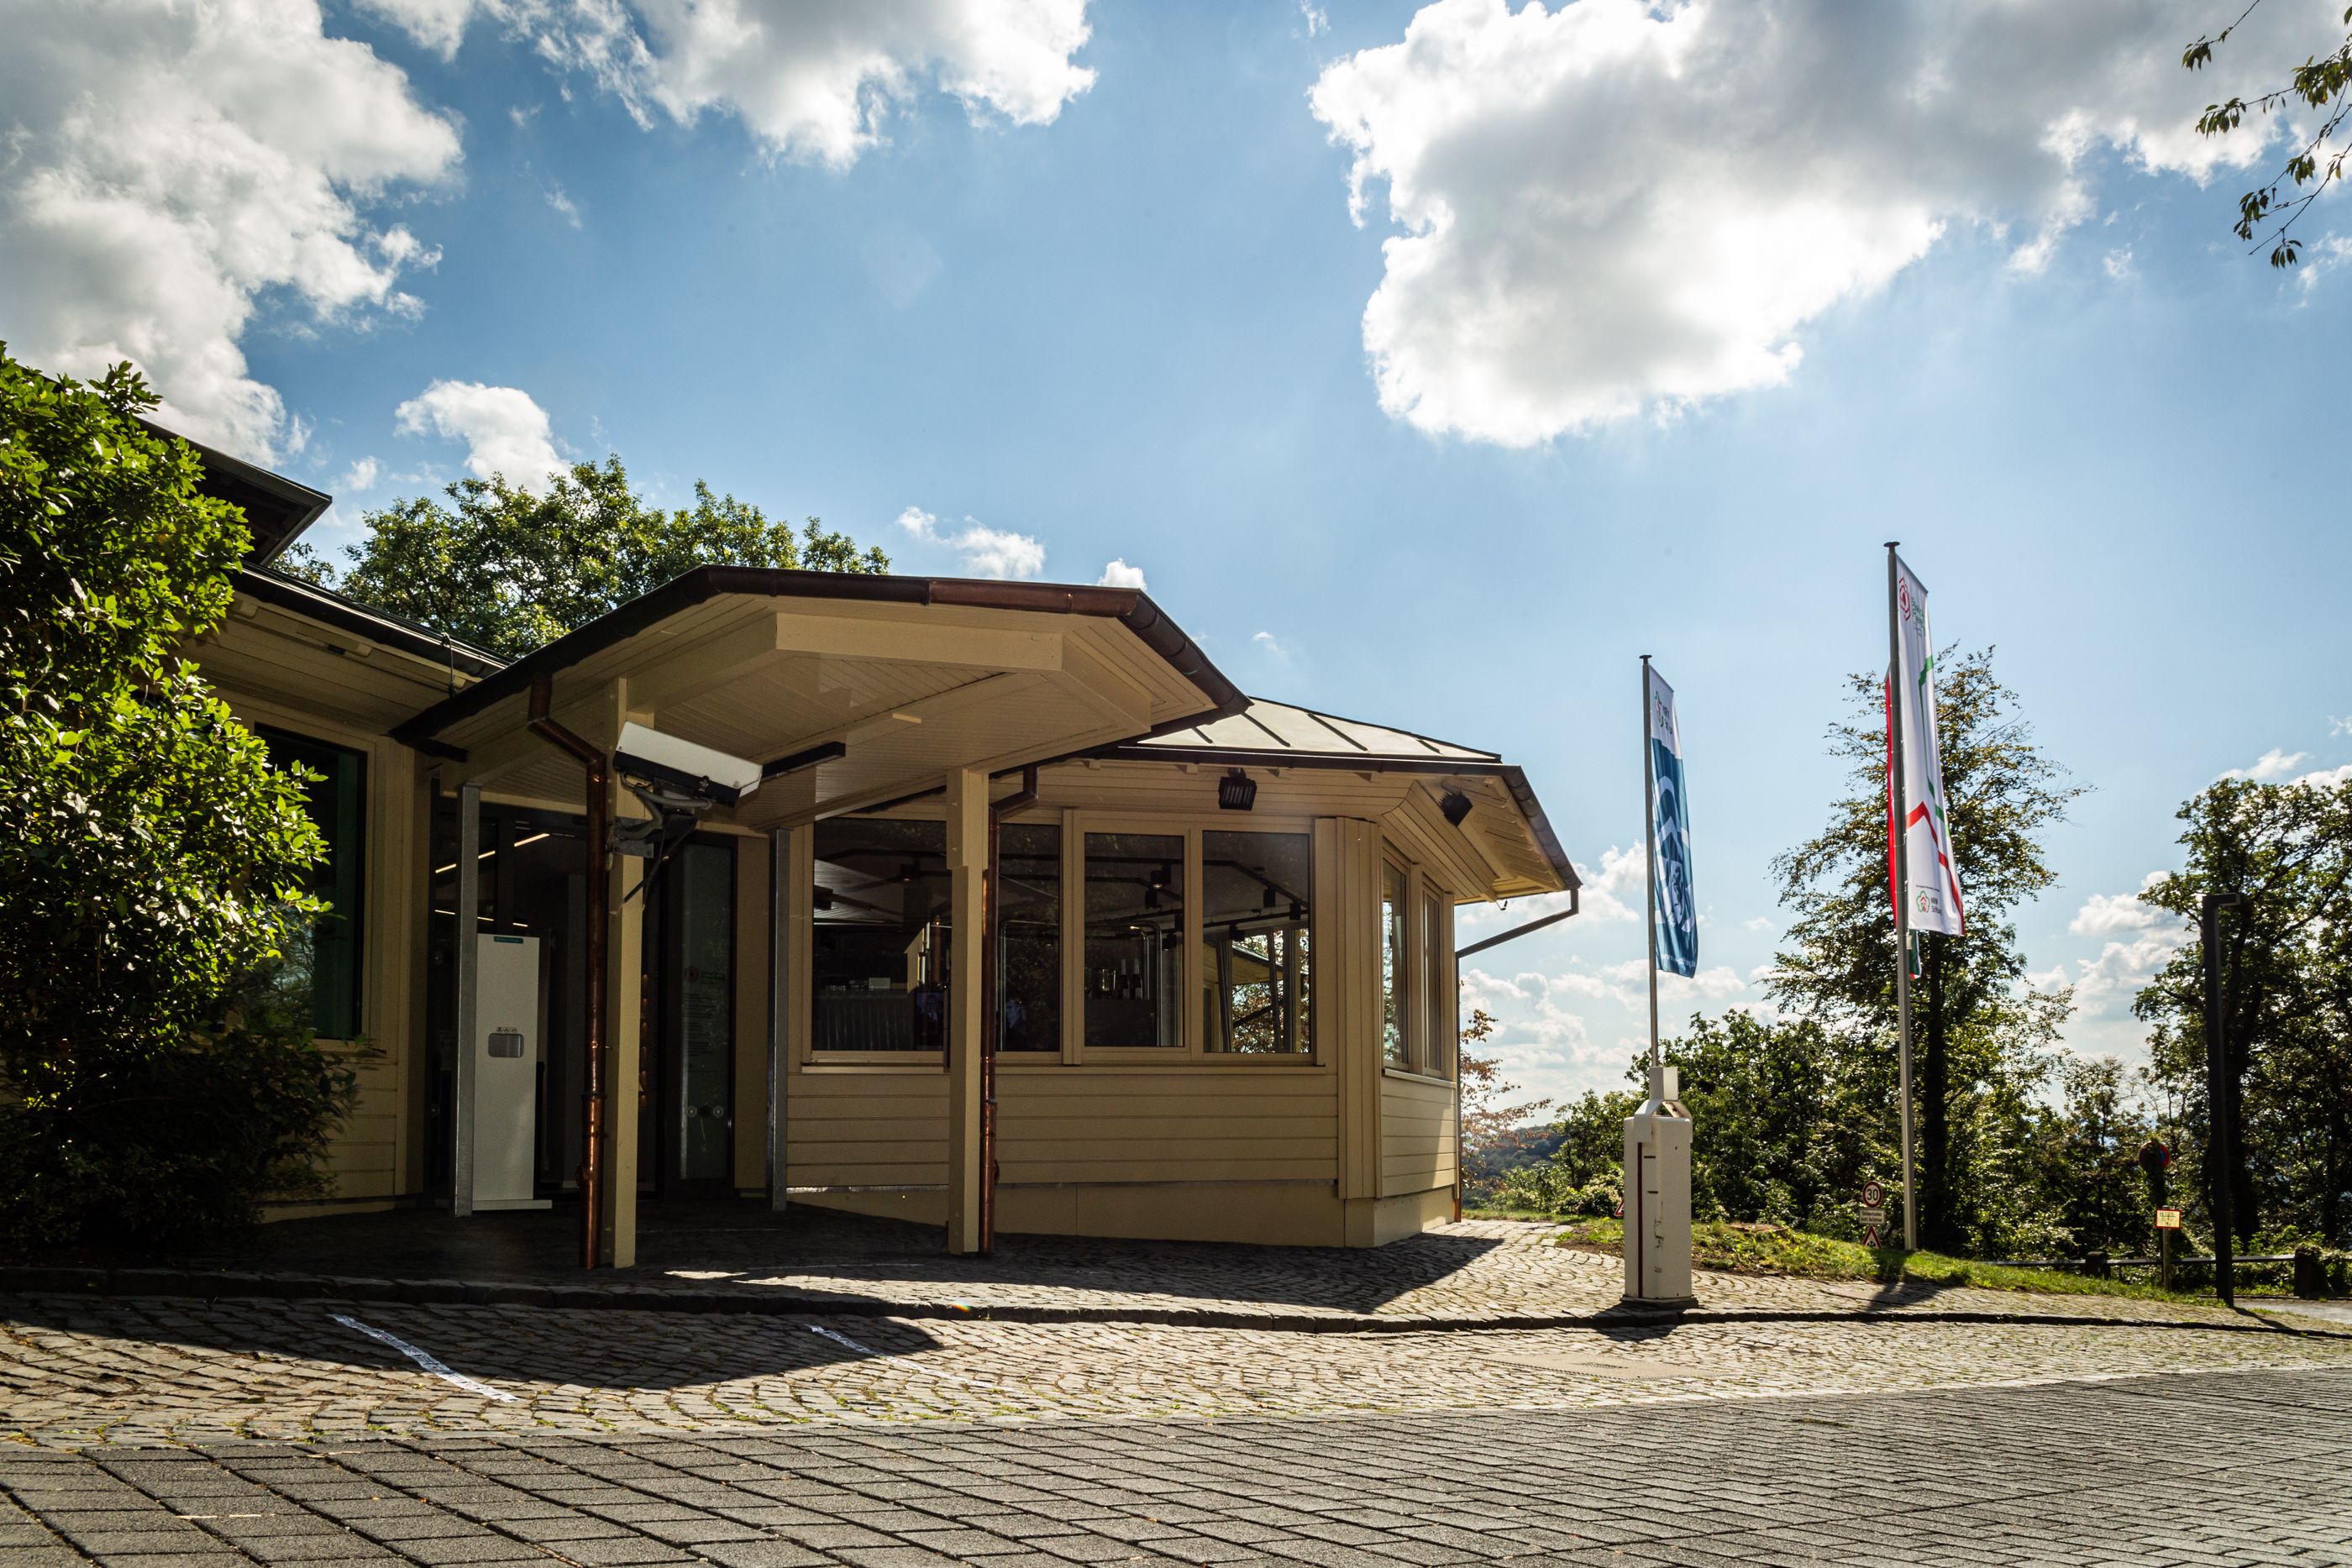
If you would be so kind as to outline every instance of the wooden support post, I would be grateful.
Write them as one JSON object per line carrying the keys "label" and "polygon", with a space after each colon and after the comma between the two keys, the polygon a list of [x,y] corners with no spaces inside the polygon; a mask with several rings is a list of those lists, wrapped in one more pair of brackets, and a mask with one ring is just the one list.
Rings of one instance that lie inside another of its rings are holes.
{"label": "wooden support post", "polygon": [[[639,1169],[640,1067],[646,894],[629,897],[645,874],[648,862],[615,853],[610,859],[607,878],[605,1026],[608,1040],[604,1075],[604,1156],[601,1172],[600,1250],[607,1266],[622,1270],[635,1267]],[[644,815],[621,784],[616,771],[608,782],[614,819]],[[611,739],[616,740],[620,724],[628,717],[649,723],[649,716],[629,713],[625,685],[615,683]]]}
{"label": "wooden support post", "polygon": [[984,770],[961,769],[948,775],[946,842],[950,884],[951,937],[949,971],[947,1074],[948,1155],[948,1251],[960,1255],[976,1253],[983,1245],[982,1217],[981,1055],[985,1008],[982,989],[988,827],[989,779]]}

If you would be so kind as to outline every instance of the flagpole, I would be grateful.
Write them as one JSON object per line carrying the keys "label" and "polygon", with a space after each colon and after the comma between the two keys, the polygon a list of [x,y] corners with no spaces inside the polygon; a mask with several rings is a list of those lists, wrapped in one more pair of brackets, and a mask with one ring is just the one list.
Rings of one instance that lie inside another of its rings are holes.
{"label": "flagpole", "polygon": [[1645,845],[1646,896],[1644,918],[1648,935],[1648,986],[1650,1058],[1654,1082],[1662,1059],[1659,1021],[1656,841],[1656,796],[1650,715],[1651,687],[1650,671],[1651,654],[1641,655],[1642,755],[1643,761],[1644,791],[1643,816]]}
{"label": "flagpole", "polygon": [[1890,757],[1890,810],[1893,831],[1898,1048],[1904,1243],[1906,1251],[1916,1248],[1911,1005],[1908,964],[1907,816],[1904,790],[1901,630],[1898,597],[1898,541],[1886,542],[1890,644],[1888,683]]}

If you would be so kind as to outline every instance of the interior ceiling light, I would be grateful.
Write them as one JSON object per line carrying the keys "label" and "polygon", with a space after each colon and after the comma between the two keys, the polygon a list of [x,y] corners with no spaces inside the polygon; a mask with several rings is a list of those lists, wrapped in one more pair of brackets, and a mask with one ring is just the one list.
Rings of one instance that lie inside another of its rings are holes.
{"label": "interior ceiling light", "polygon": [[1449,789],[1441,799],[1441,811],[1449,825],[1458,828],[1473,810],[1473,801],[1459,789]]}
{"label": "interior ceiling light", "polygon": [[1249,777],[1244,769],[1236,767],[1230,769],[1218,782],[1218,802],[1220,809],[1246,811],[1253,810],[1257,788],[1255,781]]}

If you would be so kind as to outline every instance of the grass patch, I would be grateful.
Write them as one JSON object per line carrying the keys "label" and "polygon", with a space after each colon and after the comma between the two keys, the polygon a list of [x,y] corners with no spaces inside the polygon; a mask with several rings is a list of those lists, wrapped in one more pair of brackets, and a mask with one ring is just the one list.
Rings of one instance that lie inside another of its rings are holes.
{"label": "grass patch", "polygon": [[[2206,1295],[2163,1291],[2155,1285],[2057,1270],[2008,1268],[1928,1252],[1867,1247],[1776,1226],[1711,1222],[1693,1226],[1693,1263],[1696,1268],[1723,1272],[1888,1283],[1905,1281],[1993,1290],[2202,1302]],[[1622,1225],[1614,1218],[1575,1221],[1558,1237],[1558,1245],[1615,1254],[1622,1252]]]}

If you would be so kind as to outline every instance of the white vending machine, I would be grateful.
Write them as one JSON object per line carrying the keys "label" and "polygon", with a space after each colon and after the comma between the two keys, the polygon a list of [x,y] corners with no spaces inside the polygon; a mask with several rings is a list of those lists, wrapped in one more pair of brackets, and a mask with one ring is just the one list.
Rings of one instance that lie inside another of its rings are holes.
{"label": "white vending machine", "polygon": [[538,937],[487,933],[478,936],[472,1117],[471,1206],[476,1210],[545,1208],[550,1200],[535,1197],[536,1107],[540,1055],[541,945]]}

